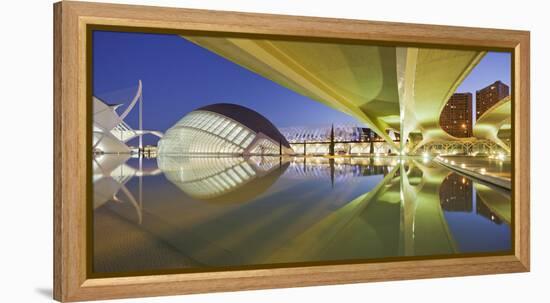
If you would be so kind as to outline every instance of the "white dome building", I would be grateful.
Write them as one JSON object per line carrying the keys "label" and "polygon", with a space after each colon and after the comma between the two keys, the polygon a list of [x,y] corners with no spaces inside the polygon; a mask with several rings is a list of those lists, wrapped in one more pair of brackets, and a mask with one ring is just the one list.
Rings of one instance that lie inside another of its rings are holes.
{"label": "white dome building", "polygon": [[168,130],[158,144],[158,155],[167,155],[171,154],[184,155],[272,155],[289,154],[293,152],[287,140],[271,122],[257,112],[242,106],[234,104],[221,103],[202,107],[189,113]]}

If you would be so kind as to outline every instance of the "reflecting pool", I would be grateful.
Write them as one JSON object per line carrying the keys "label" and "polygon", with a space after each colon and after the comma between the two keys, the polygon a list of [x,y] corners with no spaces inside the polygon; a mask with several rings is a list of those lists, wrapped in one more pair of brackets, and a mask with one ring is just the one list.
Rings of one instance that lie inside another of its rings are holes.
{"label": "reflecting pool", "polygon": [[512,243],[511,222],[511,199],[509,191],[483,184],[454,172],[430,160],[418,158],[376,157],[345,157],[332,159],[321,157],[201,157],[165,156],[154,159],[138,159],[125,156],[104,155],[94,158],[93,191],[93,272],[99,274],[151,273],[177,269],[184,270],[197,270],[257,265],[316,262],[374,260],[388,258],[418,256],[444,256],[477,253],[500,253],[510,251]]}

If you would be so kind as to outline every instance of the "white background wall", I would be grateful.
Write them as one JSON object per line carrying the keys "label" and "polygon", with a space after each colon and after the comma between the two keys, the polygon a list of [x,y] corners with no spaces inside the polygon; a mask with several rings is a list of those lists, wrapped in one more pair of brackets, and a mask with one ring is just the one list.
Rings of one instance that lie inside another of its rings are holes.
{"label": "white background wall", "polygon": [[[125,300],[131,302],[300,302],[314,301],[329,302],[339,301],[406,302],[486,302],[490,301],[507,302],[548,302],[548,283],[550,272],[550,193],[548,163],[548,135],[550,116],[549,63],[550,51],[549,10],[545,7],[546,1],[466,1],[383,0],[375,1],[270,0],[266,1],[166,0],[112,1],[112,2],[270,13],[348,18],[530,30],[532,34],[531,71],[532,141],[532,273],[393,282],[287,289]],[[52,0],[24,1],[3,1],[0,10],[0,130],[0,258],[0,302],[46,302],[51,300],[52,272]]]}

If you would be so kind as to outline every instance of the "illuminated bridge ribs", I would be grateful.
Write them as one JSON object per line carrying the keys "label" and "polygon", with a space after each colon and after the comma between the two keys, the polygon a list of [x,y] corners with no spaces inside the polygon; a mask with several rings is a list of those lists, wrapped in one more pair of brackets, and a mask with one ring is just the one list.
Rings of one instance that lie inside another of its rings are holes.
{"label": "illuminated bridge ribs", "polygon": [[440,154],[463,154],[474,155],[479,153],[488,154],[495,154],[501,152],[507,152],[501,146],[494,142],[490,140],[477,140],[473,141],[463,142],[457,141],[431,142],[422,146],[419,150],[423,153],[425,152],[429,153]]}

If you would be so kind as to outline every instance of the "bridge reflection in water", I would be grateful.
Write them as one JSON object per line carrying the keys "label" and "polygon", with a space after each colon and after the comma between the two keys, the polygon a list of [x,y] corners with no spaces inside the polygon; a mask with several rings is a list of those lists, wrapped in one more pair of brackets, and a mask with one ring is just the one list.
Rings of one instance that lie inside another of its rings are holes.
{"label": "bridge reflection in water", "polygon": [[502,252],[511,250],[511,201],[509,192],[481,184],[428,160],[385,157],[346,158],[260,157],[194,157],[166,156],[156,159],[131,159],[113,156],[103,156],[94,164],[94,211],[93,215],[94,273],[147,273],[172,269],[199,269],[219,267],[323,261],[376,259],[389,257],[447,255],[470,253]]}

